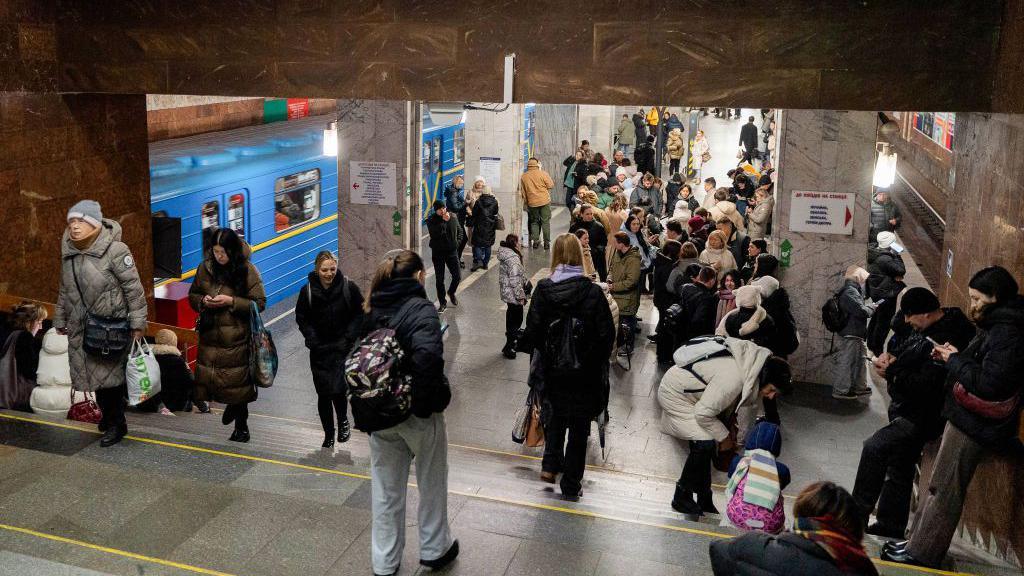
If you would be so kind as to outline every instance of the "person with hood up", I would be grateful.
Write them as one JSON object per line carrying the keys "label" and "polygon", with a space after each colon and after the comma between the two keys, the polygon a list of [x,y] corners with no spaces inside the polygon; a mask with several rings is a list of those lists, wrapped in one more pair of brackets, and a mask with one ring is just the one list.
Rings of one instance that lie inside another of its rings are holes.
{"label": "person with hood up", "polygon": [[532,249],[539,248],[543,231],[544,250],[550,249],[550,236],[551,198],[550,191],[555,186],[549,174],[541,168],[541,163],[535,158],[531,157],[528,161],[526,170],[520,178],[520,189],[524,205],[527,211],[530,240]]}
{"label": "person with hood up", "polygon": [[778,424],[760,420],[745,439],[743,455],[737,454],[732,460],[728,473],[729,479],[726,490],[728,501],[726,514],[733,525],[742,530],[778,534],[782,532],[785,526],[784,498],[782,492],[791,482],[790,468],[776,459],[781,455],[782,437]]}
{"label": "person with hood up", "polygon": [[779,280],[772,276],[777,270],[778,260],[770,254],[763,253],[755,259],[754,277],[748,284],[757,287],[761,294],[761,305],[773,320],[775,331],[775,337],[767,344],[774,354],[784,358],[796,351],[800,343],[796,325],[792,312],[788,292],[780,286]]}
{"label": "person with hood up", "polygon": [[462,235],[463,231],[457,219],[447,209],[446,205],[442,201],[438,200],[433,203],[433,210],[426,220],[426,224],[430,238],[429,243],[434,271],[436,292],[439,304],[439,312],[443,312],[447,307],[445,284],[445,268],[450,274],[452,279],[447,294],[453,306],[459,306],[456,294],[461,278],[461,274],[458,251],[463,241]]}
{"label": "person with hood up", "polygon": [[[374,575],[394,575],[398,573],[405,543],[406,517],[405,513],[410,465],[414,463],[419,497],[418,526],[420,545],[420,565],[439,571],[456,559],[459,553],[459,541],[453,539],[448,519],[448,481],[447,436],[444,412],[451,400],[451,389],[444,372],[444,348],[439,315],[424,290],[425,272],[423,262],[419,255],[409,250],[398,249],[389,252],[378,266],[371,283],[369,298],[364,303],[363,325],[357,336],[364,338],[375,330],[386,327],[394,331],[394,337],[404,354],[401,371],[408,376],[411,400],[410,412],[404,420],[369,434],[371,489],[371,560]],[[358,413],[354,412],[357,428],[360,424]]]}
{"label": "person with hood up", "polygon": [[[565,499],[576,500],[582,496],[582,479],[585,470],[587,443],[592,420],[606,410],[609,395],[608,360],[615,338],[615,327],[602,289],[582,274],[582,250],[577,238],[571,234],[562,234],[556,238],[551,261],[552,276],[539,282],[534,292],[519,350],[531,354],[531,368],[536,364],[539,370],[531,370],[529,385],[540,397],[550,415],[544,424],[545,442],[541,480],[554,483],[561,472],[560,488]],[[565,329],[551,328],[561,324],[560,320],[577,324],[579,332],[574,353],[579,369],[557,364],[548,352],[559,345],[548,341],[560,337]]]}
{"label": "person with hood up", "polygon": [[834,359],[833,390],[832,397],[841,400],[856,400],[862,396],[870,396],[871,390],[865,381],[864,361],[865,357],[865,338],[867,334],[867,321],[877,306],[865,304],[865,286],[868,276],[867,270],[852,264],[846,271],[843,286],[840,291],[839,307],[847,316],[847,321],[837,334],[836,351]]}
{"label": "person with hood up", "polygon": [[590,247],[595,268],[599,278],[602,282],[607,278],[606,257],[606,249],[608,241],[605,226],[595,218],[596,209],[588,204],[584,204],[580,209],[579,218],[573,222],[569,229],[569,233],[574,233],[578,230],[585,230],[588,234]]}
{"label": "person with hood up", "polygon": [[669,132],[667,140],[667,151],[669,159],[669,173],[673,175],[679,174],[681,158],[684,156],[684,145],[682,131],[680,128],[672,128]]}
{"label": "person with hood up", "polygon": [[710,546],[711,565],[715,576],[727,576],[755,574],[762,576],[877,576],[878,572],[863,547],[863,528],[856,513],[856,503],[846,490],[830,482],[816,482],[806,487],[797,497],[793,505],[794,527],[792,532],[775,535],[759,531],[747,533],[737,538],[713,541]]}
{"label": "person with hood up", "polygon": [[[616,170],[614,176],[620,187],[622,192],[628,197],[631,196],[634,185],[634,182],[630,174],[632,166],[619,166]],[[628,159],[624,161],[628,163]]]}
{"label": "person with hood up", "polygon": [[[337,442],[344,443],[350,439],[350,426],[347,414],[347,381],[344,375],[344,366],[346,359],[356,342],[363,318],[363,296],[357,284],[344,276],[339,269],[337,259],[331,251],[322,251],[316,257],[313,270],[308,276],[308,283],[300,289],[295,308],[295,318],[309,352],[313,382],[317,395],[317,409],[325,436],[322,447],[329,448],[334,446],[337,431]],[[449,217],[449,231],[456,234],[459,230],[454,217]],[[441,204],[438,213],[446,208]],[[457,267],[452,275],[457,275]]]}
{"label": "person with hood up", "polygon": [[103,218],[100,205],[93,200],[83,200],[74,205],[67,214],[68,225],[61,240],[62,260],[60,286],[53,324],[58,333],[69,337],[69,357],[73,388],[78,391],[96,393],[96,400],[103,414],[98,430],[104,433],[100,441],[101,448],[119,443],[128,431],[124,414],[127,394],[125,366],[129,352],[127,348],[122,353],[103,356],[86,353],[84,345],[86,314],[109,318],[127,318],[133,340],[141,339],[147,324],[147,305],[144,291],[131,251],[121,240],[121,226],[115,221]]}
{"label": "person with hood up", "polygon": [[524,316],[524,308],[528,295],[525,289],[529,281],[526,276],[518,234],[508,234],[504,240],[500,243],[497,255],[499,263],[499,284],[501,301],[506,304],[506,325],[505,330],[506,342],[501,353],[508,359],[516,359],[516,347]]}
{"label": "person with hood up", "polygon": [[869,274],[866,291],[868,296],[880,304],[868,323],[867,347],[876,355],[881,354],[893,318],[896,313],[896,298],[906,286],[903,281],[906,273],[906,268],[901,256],[893,246],[897,236],[891,232],[880,232],[877,236],[877,246],[868,248],[868,263],[867,270]]}
{"label": "person with hood up", "polygon": [[714,204],[708,208],[709,220],[717,224],[722,218],[726,218],[730,220],[737,231],[744,231],[745,227],[742,214],[738,210],[736,204],[729,200],[729,191],[725,188],[720,188],[716,190],[713,198]]}
{"label": "person with hood up", "polygon": [[726,271],[738,269],[736,262],[731,252],[728,248],[726,237],[724,233],[720,230],[716,230],[708,236],[707,246],[701,253],[699,257],[699,263],[706,266],[712,267],[717,273],[719,280]]}
{"label": "person with hood up", "polygon": [[[867,533],[889,538],[903,538],[909,516],[916,465],[925,445],[941,436],[945,422],[941,414],[945,395],[946,367],[931,358],[933,342],[948,342],[959,348],[966,347],[974,333],[974,327],[959,308],[941,308],[938,298],[925,287],[908,288],[900,297],[899,314],[894,321],[894,331],[900,331],[897,322],[911,329],[907,334],[890,338],[888,349],[874,360],[875,371],[886,380],[891,401],[889,408],[890,421],[864,442],[852,494],[860,506]],[[877,509],[876,522],[869,525],[870,514]]]}
{"label": "person with hood up", "polygon": [[760,289],[756,286],[741,286],[734,291],[736,307],[724,316],[716,329],[716,336],[727,336],[752,341],[759,345],[771,350],[771,345],[775,338],[775,322],[761,305],[761,296]]}
{"label": "person with hood up", "polygon": [[746,215],[747,219],[747,234],[750,238],[755,240],[765,238],[770,227],[771,223],[772,212],[774,208],[774,199],[767,186],[763,186],[756,189],[752,202],[753,209],[747,211]]}
{"label": "person with hood up", "polygon": [[[689,442],[689,454],[686,460],[671,503],[673,509],[688,516],[719,513],[712,500],[711,467],[716,450],[730,451],[736,448],[736,438],[745,438],[754,424],[759,411],[758,404],[761,399],[774,397],[781,391],[789,390],[790,370],[786,361],[770,356],[770,351],[749,341],[726,337],[718,343],[721,352],[709,355],[701,351],[696,361],[691,360],[691,354],[698,354],[708,343],[684,345],[674,353],[675,364],[667,370],[661,380],[657,397],[662,410],[661,429],[667,434]],[[726,422],[736,416],[738,435],[734,438]]]}
{"label": "person with hood up", "polygon": [[229,441],[249,442],[250,434],[247,424],[249,404],[257,399],[257,389],[250,375],[251,333],[251,304],[255,302],[257,311],[264,311],[266,303],[265,288],[259,272],[250,260],[251,248],[241,240],[234,230],[220,227],[212,232],[205,260],[199,266],[189,292],[189,304],[198,314],[197,327],[199,343],[195,377],[197,400],[214,400],[227,405],[222,413],[222,424],[228,425],[234,422],[234,429]]}
{"label": "person with hood up", "polygon": [[481,183],[480,196],[476,200],[472,208],[472,213],[470,220],[472,227],[471,242],[473,246],[473,254],[474,260],[471,273],[481,268],[486,270],[490,260],[491,249],[495,242],[499,205],[497,200],[482,177],[478,177],[477,181]]}
{"label": "person with hood up", "polygon": [[948,392],[943,413],[947,421],[928,485],[916,512],[910,540],[905,543],[891,543],[883,547],[882,559],[900,563],[934,567],[941,565],[959,523],[967,491],[978,465],[987,455],[1019,448],[1018,434],[1024,384],[1024,353],[1024,299],[1013,276],[1003,267],[991,266],[976,272],[968,284],[971,318],[978,327],[977,334],[962,351],[950,342],[934,346],[932,357],[945,365],[949,375],[947,379]]}
{"label": "person with hood up", "polygon": [[627,155],[629,155],[631,150],[636,143],[636,134],[633,123],[627,114],[623,114],[616,132],[616,141],[617,149]]}
{"label": "person with hood up", "polygon": [[468,216],[466,195],[464,189],[464,177],[461,175],[456,175],[453,179],[446,187],[444,191],[444,200],[447,211],[457,217],[460,230],[460,239],[457,251],[457,256],[460,268],[465,268],[464,263],[462,259],[465,247],[468,242],[468,236],[466,232],[466,221]]}

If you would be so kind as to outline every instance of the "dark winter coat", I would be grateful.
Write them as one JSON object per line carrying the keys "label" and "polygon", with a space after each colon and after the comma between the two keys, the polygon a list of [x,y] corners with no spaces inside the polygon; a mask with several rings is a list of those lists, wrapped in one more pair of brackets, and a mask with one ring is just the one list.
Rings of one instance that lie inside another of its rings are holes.
{"label": "dark winter coat", "polygon": [[682,341],[687,341],[695,337],[714,334],[716,328],[715,323],[717,312],[718,299],[714,291],[701,284],[695,283],[689,283],[682,286],[680,300],[686,321],[682,336]]}
{"label": "dark winter coat", "polygon": [[[885,203],[880,203],[873,197],[871,202],[870,223],[870,233],[869,242],[873,243],[877,242],[876,236],[879,232],[888,231],[895,231],[899,226],[901,222],[901,212],[890,197]],[[895,219],[897,225],[892,225],[889,221]]]}
{"label": "dark winter coat", "polygon": [[759,321],[750,322],[757,308],[747,308],[741,307],[726,316],[724,326],[727,335],[733,337],[751,341],[760,346],[771,349],[776,337],[776,326],[773,318],[765,312],[765,316]]}
{"label": "dark winter coat", "polygon": [[483,193],[473,206],[473,212],[470,221],[472,222],[473,232],[471,240],[473,246],[485,247],[495,245],[497,218],[499,208],[497,199],[490,193]]}
{"label": "dark winter coat", "polygon": [[[309,351],[313,382],[318,395],[344,394],[347,388],[343,372],[344,361],[358,338],[363,318],[363,297],[357,285],[338,272],[329,288],[324,288],[316,272],[308,274],[308,282],[300,291],[296,301],[295,318]],[[457,218],[453,217],[448,222],[455,222]]]}
{"label": "dark winter coat", "polygon": [[[533,354],[542,353],[546,346],[549,325],[558,318],[566,315],[583,320],[584,350],[576,349],[583,367],[575,377],[560,376],[556,379],[544,379],[542,396],[550,402],[555,413],[569,417],[593,418],[603,412],[607,405],[609,389],[608,378],[608,360],[615,338],[615,328],[607,301],[601,288],[585,277],[578,276],[554,282],[549,278],[540,281],[534,291],[526,320],[526,327],[518,345],[519,350]],[[545,376],[548,369],[545,365]]]}
{"label": "dark winter coat", "polygon": [[653,146],[645,141],[641,144],[638,144],[634,152],[634,159],[638,173],[643,174],[649,172],[654,174],[655,168],[655,151]]}
{"label": "dark winter coat", "polygon": [[670,180],[667,184],[665,190],[665,206],[664,211],[667,216],[671,217],[680,196],[680,191],[682,187],[682,184]]}
{"label": "dark winter coat", "polygon": [[[113,220],[104,219],[97,237],[88,248],[81,250],[74,245],[66,230],[61,242],[62,263],[59,294],[53,323],[55,328],[67,330],[69,344],[69,362],[74,389],[84,391],[112,388],[126,384],[125,368],[128,351],[119,356],[107,358],[87,354],[83,347],[85,318],[87,310],[98,316],[129,319],[131,329],[145,330],[147,323],[147,306],[144,290],[132,255],[127,245],[121,242],[121,226]],[[77,273],[78,285],[74,282]]]}
{"label": "dark winter coat", "polygon": [[758,144],[758,130],[755,124],[748,122],[742,126],[739,138],[739,145],[750,151],[756,149]]}
{"label": "dark winter coat", "polygon": [[581,219],[576,220],[569,228],[569,233],[574,233],[578,229],[585,229],[588,233],[589,239],[589,243],[592,249],[600,247],[600,252],[603,257],[605,247],[608,243],[608,238],[604,227],[596,218],[590,222],[586,222]]}
{"label": "dark winter coat", "polygon": [[[949,374],[948,387],[959,381],[968,392],[984,400],[1000,401],[1024,394],[1024,352],[1024,297],[1017,296],[1013,301],[986,310],[981,320],[977,322],[978,332],[967,348],[951,356],[946,365]],[[947,397],[944,413],[949,422],[977,442],[990,447],[996,447],[1011,439],[1016,438],[1018,433],[1018,417],[1023,400],[1018,400],[1016,410],[1007,418],[1000,420],[989,419],[973,413],[958,404],[951,394]]]}
{"label": "dark winter coat", "polygon": [[960,349],[965,349],[975,332],[974,327],[959,308],[945,308],[943,317],[921,333],[913,332],[895,350],[890,344],[889,353],[897,358],[886,370],[886,378],[891,399],[890,414],[900,416],[914,423],[922,433],[931,439],[940,436],[945,421],[941,414],[945,398],[946,366],[930,358],[933,347],[926,337],[940,343],[948,342]]}
{"label": "dark winter coat", "polygon": [[671,290],[668,284],[668,279],[674,267],[675,261],[671,259],[659,251],[655,258],[653,277],[654,282],[653,295],[653,304],[659,311],[663,311],[678,301],[677,297]]}
{"label": "dark winter coat", "polygon": [[[39,337],[34,337],[27,330],[19,329],[11,329],[0,324],[0,353],[5,353],[5,347],[9,337],[14,336],[12,343],[18,372],[24,377],[34,382],[36,378],[39,360],[39,355],[42,348],[42,336],[45,330],[40,330]],[[0,373],[0,378],[6,376]]]}
{"label": "dark winter coat", "polygon": [[784,357],[795,352],[799,345],[799,339],[795,320],[792,314],[790,299],[786,290],[778,285],[778,281],[771,277],[765,277],[754,282],[760,287],[762,294],[762,306],[774,322],[776,335],[767,347],[772,350],[772,354]]}
{"label": "dark winter coat", "polygon": [[847,314],[847,322],[837,334],[841,336],[852,336],[866,339],[867,333],[867,323],[873,310],[864,304],[864,292],[862,286],[854,280],[846,280],[840,294],[839,303],[840,308]]}
{"label": "dark winter coat", "polygon": [[867,294],[873,300],[877,301],[883,299],[896,298],[903,287],[897,278],[903,278],[906,273],[906,268],[901,256],[891,249],[878,251],[873,261],[866,267],[869,274],[867,282]]}
{"label": "dark winter coat", "polygon": [[194,378],[179,350],[175,346],[161,345],[153,345],[152,348],[157,362],[160,368],[161,384],[161,389],[159,393],[154,399],[162,402],[170,411],[181,411],[194,394]]}
{"label": "dark winter coat", "polygon": [[451,392],[444,370],[443,344],[440,319],[432,303],[427,299],[425,290],[417,279],[403,279],[385,280],[370,296],[371,312],[364,317],[359,337],[364,337],[377,328],[387,326],[395,330],[397,340],[405,354],[402,369],[411,376],[412,414],[425,419],[434,413],[442,413],[451,401]]}
{"label": "dark winter coat", "polygon": [[444,198],[447,209],[455,215],[465,214],[467,206],[464,188],[457,188],[453,181],[448,184],[444,190]]}
{"label": "dark winter coat", "polygon": [[887,336],[892,325],[893,318],[897,312],[897,297],[899,293],[906,285],[898,280],[892,288],[895,292],[893,296],[884,299],[877,307],[868,322],[866,344],[869,350],[878,355],[882,353]]}
{"label": "dark winter coat", "polygon": [[645,142],[648,134],[646,126],[646,118],[638,112],[635,112],[631,117],[634,127],[635,139],[636,137],[635,144],[638,145]]}
{"label": "dark winter coat", "polygon": [[[753,197],[755,191],[755,187],[748,177],[744,174],[737,178],[730,189],[730,195],[733,196],[737,199],[743,199],[748,200]],[[741,189],[737,183],[741,180],[746,182],[745,186]],[[729,200],[735,202],[735,199]]]}
{"label": "dark winter coat", "polygon": [[[189,292],[189,304],[201,317],[195,378],[196,382],[196,398],[200,400],[211,400],[226,404],[242,404],[254,401],[257,397],[257,391],[249,376],[251,331],[250,324],[250,303],[255,302],[259,311],[265,310],[266,300],[265,290],[259,272],[251,262],[246,262],[247,270],[244,285],[236,287],[214,278],[212,260],[206,259],[199,267]],[[203,309],[202,298],[206,296],[227,295],[234,298],[233,304],[228,307]],[[249,249],[246,245],[247,257]]]}
{"label": "dark winter coat", "polygon": [[427,218],[426,223],[430,237],[429,244],[433,255],[439,257],[457,253],[463,233],[456,215],[451,213],[447,222],[434,211]]}
{"label": "dark winter coat", "polygon": [[840,570],[826,550],[810,540],[791,533],[772,535],[761,532],[749,532],[736,538],[715,541],[710,544],[710,557],[713,573],[717,576],[851,576]]}
{"label": "dark winter coat", "polygon": [[18,377],[12,379],[5,373],[0,373],[0,408],[14,409],[28,412],[32,410],[31,405],[31,395],[36,382],[36,375],[41,341],[33,337],[31,333],[24,329],[9,330],[0,327],[0,358],[8,358],[12,356],[15,363]]}
{"label": "dark winter coat", "polygon": [[629,201],[629,207],[632,208],[638,206],[642,207],[648,213],[656,217],[661,214],[661,197],[660,190],[654,187],[650,188],[645,188],[642,184],[633,188]]}
{"label": "dark winter coat", "polygon": [[728,247],[733,256],[734,259],[737,264],[745,262],[748,254],[748,250],[751,240],[751,238],[745,233],[743,231],[737,230],[731,239],[729,240]]}

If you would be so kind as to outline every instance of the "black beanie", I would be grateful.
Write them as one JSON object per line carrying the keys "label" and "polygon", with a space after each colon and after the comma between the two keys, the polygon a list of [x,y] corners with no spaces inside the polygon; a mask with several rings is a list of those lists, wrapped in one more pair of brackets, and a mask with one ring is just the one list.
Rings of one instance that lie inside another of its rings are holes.
{"label": "black beanie", "polygon": [[940,308],[940,303],[936,295],[926,288],[922,287],[915,287],[907,290],[902,297],[900,311],[906,316],[927,313],[935,311]]}

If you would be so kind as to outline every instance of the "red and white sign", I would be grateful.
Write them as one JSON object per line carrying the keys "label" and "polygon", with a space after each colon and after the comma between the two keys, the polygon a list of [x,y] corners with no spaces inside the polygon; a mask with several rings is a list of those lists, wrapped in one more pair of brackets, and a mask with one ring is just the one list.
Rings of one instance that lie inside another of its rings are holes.
{"label": "red and white sign", "polygon": [[287,101],[287,119],[292,120],[309,116],[309,98],[289,98]]}
{"label": "red and white sign", "polygon": [[793,191],[791,196],[790,211],[790,230],[796,232],[805,232],[825,234],[836,234],[851,235],[853,231],[853,218],[856,194],[851,192],[833,192]]}

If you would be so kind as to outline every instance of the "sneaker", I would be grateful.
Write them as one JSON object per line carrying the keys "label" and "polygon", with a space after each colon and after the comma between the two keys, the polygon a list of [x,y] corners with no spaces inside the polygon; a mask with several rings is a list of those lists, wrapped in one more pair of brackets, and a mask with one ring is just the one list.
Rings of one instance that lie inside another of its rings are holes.
{"label": "sneaker", "polygon": [[838,400],[855,401],[859,399],[858,395],[852,392],[844,393],[833,392],[832,395],[833,398]]}
{"label": "sneaker", "polygon": [[426,560],[422,559],[418,562],[423,566],[430,568],[435,571],[442,569],[456,559],[459,553],[459,541],[455,539],[451,546],[445,554],[434,560]]}
{"label": "sneaker", "polygon": [[165,406],[162,406],[159,410],[159,414],[167,416],[174,416],[176,415]]}

